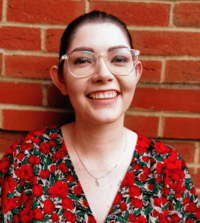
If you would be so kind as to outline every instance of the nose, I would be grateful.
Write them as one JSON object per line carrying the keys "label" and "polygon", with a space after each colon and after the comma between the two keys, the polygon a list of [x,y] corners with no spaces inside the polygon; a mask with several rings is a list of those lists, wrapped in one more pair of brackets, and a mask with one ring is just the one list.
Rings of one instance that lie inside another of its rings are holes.
{"label": "nose", "polygon": [[105,56],[101,55],[100,57],[99,55],[97,62],[95,72],[93,76],[92,75],[92,79],[94,82],[98,82],[105,83],[109,81],[112,81],[114,78],[113,74],[110,71],[106,63],[106,59]]}

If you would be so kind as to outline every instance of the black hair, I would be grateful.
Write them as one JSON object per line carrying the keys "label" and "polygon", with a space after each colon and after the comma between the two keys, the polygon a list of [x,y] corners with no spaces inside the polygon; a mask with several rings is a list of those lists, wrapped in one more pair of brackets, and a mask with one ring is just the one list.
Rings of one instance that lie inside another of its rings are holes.
{"label": "black hair", "polygon": [[[71,43],[75,33],[76,33],[77,29],[86,24],[93,23],[100,23],[98,24],[105,23],[109,23],[117,25],[124,33],[126,36],[131,48],[133,48],[131,36],[125,24],[120,20],[116,17],[112,15],[105,12],[97,11],[92,11],[77,18],[70,23],[64,32],[62,37],[61,40],[60,48],[59,59],[65,54],[70,46]],[[59,70],[62,74],[63,65],[63,61],[61,61],[59,65]]]}

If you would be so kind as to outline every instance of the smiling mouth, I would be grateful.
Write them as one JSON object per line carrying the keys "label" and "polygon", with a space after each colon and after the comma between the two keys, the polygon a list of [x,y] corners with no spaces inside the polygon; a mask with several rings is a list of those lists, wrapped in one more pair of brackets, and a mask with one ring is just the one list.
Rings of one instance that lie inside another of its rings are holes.
{"label": "smiling mouth", "polygon": [[96,93],[92,93],[87,95],[87,97],[89,97],[91,99],[110,99],[114,98],[119,94],[115,91],[113,92],[107,92],[103,93],[105,92]]}

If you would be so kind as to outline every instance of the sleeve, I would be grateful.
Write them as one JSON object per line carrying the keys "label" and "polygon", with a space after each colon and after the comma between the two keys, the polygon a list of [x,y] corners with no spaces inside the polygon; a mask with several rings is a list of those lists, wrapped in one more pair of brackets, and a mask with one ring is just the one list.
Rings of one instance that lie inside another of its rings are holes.
{"label": "sleeve", "polygon": [[184,217],[185,222],[200,222],[200,202],[198,198],[197,194],[187,167],[183,159],[182,162],[182,168],[184,175],[183,185],[182,189],[183,193],[183,197],[182,201]]}
{"label": "sleeve", "polygon": [[1,222],[17,222],[16,216],[19,212],[22,188],[20,184],[19,177],[16,175],[15,170],[16,166],[17,168],[17,161],[18,151],[20,147],[21,140],[13,144],[3,157],[0,162],[0,215]]}
{"label": "sleeve", "polygon": [[161,142],[156,142],[154,145],[155,152],[154,156],[156,161],[156,181],[159,189],[157,195],[161,197],[161,201],[163,214],[160,214],[160,218],[163,217],[171,222],[175,222],[194,223],[200,222],[200,202],[199,200],[186,164],[180,155],[172,148],[168,146]]}

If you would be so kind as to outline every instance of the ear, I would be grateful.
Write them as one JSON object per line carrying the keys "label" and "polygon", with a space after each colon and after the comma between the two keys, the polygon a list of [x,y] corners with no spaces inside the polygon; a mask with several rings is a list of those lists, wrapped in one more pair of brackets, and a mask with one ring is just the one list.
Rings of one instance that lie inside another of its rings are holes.
{"label": "ear", "polygon": [[63,95],[67,95],[67,90],[64,78],[59,74],[59,69],[57,65],[53,65],[55,66],[51,67],[50,71],[50,75],[52,80],[56,86],[60,91]]}
{"label": "ear", "polygon": [[135,68],[137,81],[138,82],[141,76],[142,72],[142,63],[139,61],[137,61],[137,64]]}

